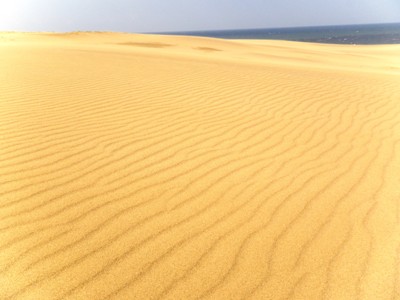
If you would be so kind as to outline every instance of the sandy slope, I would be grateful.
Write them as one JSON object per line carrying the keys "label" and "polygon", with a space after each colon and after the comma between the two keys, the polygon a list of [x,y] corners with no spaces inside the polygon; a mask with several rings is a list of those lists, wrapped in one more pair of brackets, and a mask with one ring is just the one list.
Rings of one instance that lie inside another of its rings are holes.
{"label": "sandy slope", "polygon": [[0,39],[0,299],[375,299],[400,299],[400,55],[400,46],[335,46],[273,41],[227,41],[203,38],[147,36],[108,33],[38,34],[1,33]]}

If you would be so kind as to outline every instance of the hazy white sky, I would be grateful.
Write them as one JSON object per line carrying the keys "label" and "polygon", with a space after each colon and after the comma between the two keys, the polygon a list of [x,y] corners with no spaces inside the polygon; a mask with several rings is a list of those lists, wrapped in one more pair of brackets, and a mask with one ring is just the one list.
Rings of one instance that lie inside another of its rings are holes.
{"label": "hazy white sky", "polygon": [[86,30],[137,32],[179,31],[198,30],[282,27],[345,24],[380,23],[400,22],[400,0],[0,0],[0,31],[16,30],[21,31],[63,31]]}

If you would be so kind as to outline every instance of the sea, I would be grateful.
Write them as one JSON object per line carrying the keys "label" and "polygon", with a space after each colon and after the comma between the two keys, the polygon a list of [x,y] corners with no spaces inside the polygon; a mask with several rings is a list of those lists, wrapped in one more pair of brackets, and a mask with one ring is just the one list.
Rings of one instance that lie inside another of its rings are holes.
{"label": "sea", "polygon": [[363,45],[386,44],[400,44],[400,23],[392,23],[388,24],[374,24],[352,25],[327,26],[309,27],[281,28],[257,29],[224,30],[206,31],[165,32],[160,32],[157,34],[176,35],[186,35],[208,37],[230,39],[265,39],[280,40],[297,41],[321,43]]}

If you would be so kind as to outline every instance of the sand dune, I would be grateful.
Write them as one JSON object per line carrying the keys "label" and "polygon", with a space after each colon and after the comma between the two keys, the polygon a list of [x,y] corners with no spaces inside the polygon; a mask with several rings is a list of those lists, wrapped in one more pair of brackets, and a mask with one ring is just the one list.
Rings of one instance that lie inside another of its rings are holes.
{"label": "sand dune", "polygon": [[354,46],[311,44],[277,41],[229,41],[205,38],[77,32],[68,34],[0,33],[0,299],[380,299],[400,299],[400,56],[400,46]]}

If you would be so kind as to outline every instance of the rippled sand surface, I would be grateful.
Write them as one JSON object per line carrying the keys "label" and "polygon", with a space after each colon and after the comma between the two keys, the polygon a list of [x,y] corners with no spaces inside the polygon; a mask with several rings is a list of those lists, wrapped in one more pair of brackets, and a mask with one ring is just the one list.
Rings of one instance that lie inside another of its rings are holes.
{"label": "rippled sand surface", "polygon": [[400,46],[343,46],[274,41],[248,41],[166,36],[107,33],[0,33],[0,299],[346,299],[400,300]]}

